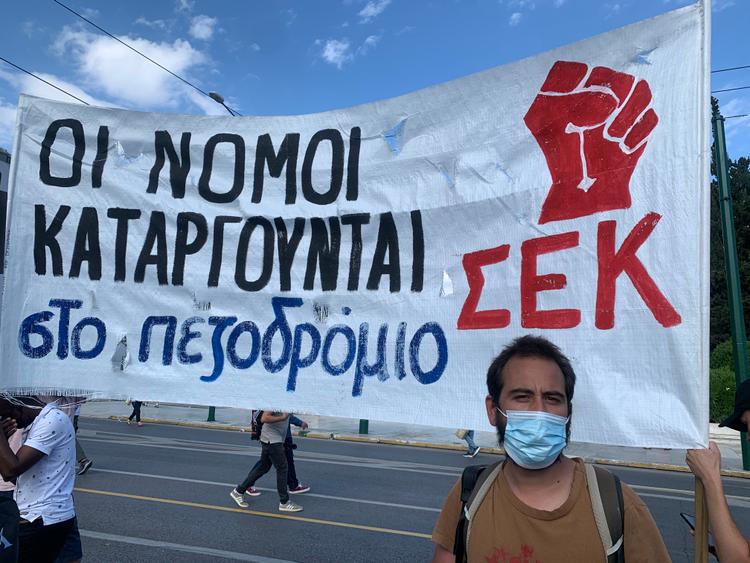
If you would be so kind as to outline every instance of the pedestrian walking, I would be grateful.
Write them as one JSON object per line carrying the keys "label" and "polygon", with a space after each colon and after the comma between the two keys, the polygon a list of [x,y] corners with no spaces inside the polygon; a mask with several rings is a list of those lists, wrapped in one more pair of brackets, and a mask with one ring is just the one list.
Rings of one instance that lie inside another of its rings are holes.
{"label": "pedestrian walking", "polygon": [[77,437],[78,427],[78,422],[80,414],[80,403],[76,403],[74,410],[73,421],[73,425],[75,433],[76,458],[77,462],[76,474],[81,475],[85,474],[93,464],[92,460],[88,458],[81,444]]}
{"label": "pedestrian walking", "polygon": [[473,458],[480,452],[480,447],[475,444],[474,439],[474,430],[460,429],[456,431],[456,436],[466,441],[468,449],[464,455],[464,457],[469,458]]}
{"label": "pedestrian walking", "polygon": [[276,471],[276,479],[279,498],[279,511],[286,512],[300,512],[303,508],[289,499],[289,493],[287,481],[288,473],[288,464],[284,446],[289,427],[289,413],[281,412],[263,412],[261,417],[262,427],[260,436],[261,448],[261,457],[259,461],[250,471],[244,481],[230,492],[230,496],[240,507],[245,508],[249,506],[243,497],[246,493],[250,496],[257,496],[261,493],[252,487],[256,481],[274,467]]}
{"label": "pedestrian walking", "polygon": [[310,491],[311,487],[307,484],[303,484],[298,480],[296,470],[294,459],[294,450],[298,447],[293,441],[291,429],[292,425],[302,428],[303,430],[307,430],[309,426],[305,421],[292,414],[289,418],[289,425],[287,428],[287,434],[284,443],[284,448],[288,467],[287,480],[288,490],[290,494],[302,494]]}
{"label": "pedestrian walking", "polygon": [[141,411],[142,401],[132,400],[131,405],[133,410],[128,419],[127,423],[130,425],[134,417],[138,427],[143,426],[143,423],[141,421]]}

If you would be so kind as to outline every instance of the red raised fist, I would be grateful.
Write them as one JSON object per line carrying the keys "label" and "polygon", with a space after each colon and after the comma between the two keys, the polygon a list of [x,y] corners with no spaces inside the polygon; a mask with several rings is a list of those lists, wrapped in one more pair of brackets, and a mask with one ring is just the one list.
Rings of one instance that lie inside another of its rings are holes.
{"label": "red raised fist", "polygon": [[578,218],[602,211],[629,208],[631,204],[629,182],[637,162],[645,148],[648,137],[658,122],[657,114],[649,106],[652,98],[649,86],[644,80],[636,81],[633,76],[604,67],[595,67],[590,71],[585,63],[558,61],[552,67],[541,89],[524,118],[525,123],[537,141],[545,156],[552,179],[552,185],[542,207],[539,223]]}

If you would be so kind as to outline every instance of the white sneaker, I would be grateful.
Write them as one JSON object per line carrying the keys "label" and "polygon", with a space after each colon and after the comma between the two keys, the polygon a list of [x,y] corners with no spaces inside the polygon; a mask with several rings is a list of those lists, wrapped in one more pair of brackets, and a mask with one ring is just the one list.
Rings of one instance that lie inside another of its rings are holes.
{"label": "white sneaker", "polygon": [[234,488],[230,493],[230,497],[235,501],[237,505],[243,508],[249,507],[249,505],[244,499],[244,494],[240,493]]}
{"label": "white sneaker", "polygon": [[279,505],[279,511],[286,512],[299,512],[303,510],[303,507],[297,504],[290,500],[283,504],[281,502]]}

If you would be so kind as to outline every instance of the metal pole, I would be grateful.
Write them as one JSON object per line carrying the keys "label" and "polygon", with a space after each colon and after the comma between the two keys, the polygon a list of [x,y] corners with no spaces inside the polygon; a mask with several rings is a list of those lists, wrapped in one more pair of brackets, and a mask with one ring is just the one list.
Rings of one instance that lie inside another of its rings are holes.
{"label": "metal pole", "polygon": [[[731,192],[729,181],[724,126],[724,120],[717,107],[713,108],[713,125],[716,174],[718,180],[720,220],[723,235],[725,268],[728,288],[728,303],[730,315],[730,325],[732,338],[733,358],[737,385],[750,377],[748,370],[747,341],[741,292],[738,258]],[[745,431],[741,435],[743,470],[750,470],[750,453]]]}
{"label": "metal pole", "polygon": [[695,480],[695,518],[694,543],[694,563],[708,563],[708,512],[703,483],[696,477]]}
{"label": "metal pole", "polygon": [[215,407],[213,406],[209,406],[207,421],[208,422],[215,422]]}
{"label": "metal pole", "polygon": [[359,434],[368,434],[369,432],[369,420],[365,419],[360,419],[359,422]]}

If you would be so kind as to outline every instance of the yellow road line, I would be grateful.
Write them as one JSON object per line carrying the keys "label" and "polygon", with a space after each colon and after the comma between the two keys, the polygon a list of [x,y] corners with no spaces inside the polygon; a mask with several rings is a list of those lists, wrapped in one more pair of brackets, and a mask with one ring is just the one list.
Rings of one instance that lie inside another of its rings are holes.
{"label": "yellow road line", "polygon": [[164,498],[146,496],[110,491],[76,487],[74,491],[78,493],[87,493],[167,504],[227,512],[231,512],[263,517],[340,527],[419,538],[424,539],[431,539],[431,535],[416,532],[371,526],[306,517],[271,513],[246,509],[229,507]]}

